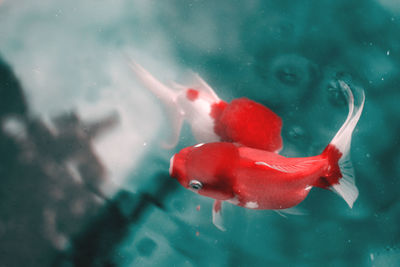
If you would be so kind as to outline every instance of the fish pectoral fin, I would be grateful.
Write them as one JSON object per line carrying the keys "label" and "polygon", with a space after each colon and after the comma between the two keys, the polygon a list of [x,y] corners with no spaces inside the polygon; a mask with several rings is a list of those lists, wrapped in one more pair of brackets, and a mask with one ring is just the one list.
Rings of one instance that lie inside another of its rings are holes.
{"label": "fish pectoral fin", "polygon": [[273,210],[281,216],[287,218],[286,214],[287,215],[292,215],[301,216],[308,215],[308,212],[305,210],[301,208],[297,207],[293,207],[291,208],[283,209]]}
{"label": "fish pectoral fin", "polygon": [[177,144],[178,143],[180,134],[184,119],[184,112],[179,109],[172,109],[172,108],[167,111],[168,115],[171,125],[169,136],[167,140],[162,142],[162,146],[166,149],[170,149],[174,148]]}
{"label": "fish pectoral fin", "polygon": [[215,200],[213,205],[212,214],[212,221],[215,226],[220,230],[222,231],[226,231],[226,230],[223,225],[223,221],[221,212],[222,208],[222,201],[220,200]]}

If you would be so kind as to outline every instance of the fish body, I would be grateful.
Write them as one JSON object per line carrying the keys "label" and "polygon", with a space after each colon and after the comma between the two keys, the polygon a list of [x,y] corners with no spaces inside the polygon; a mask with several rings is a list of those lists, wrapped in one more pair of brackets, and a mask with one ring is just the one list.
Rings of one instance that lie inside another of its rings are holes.
{"label": "fish body", "polygon": [[229,103],[220,99],[212,88],[199,76],[195,74],[191,86],[185,86],[175,83],[170,86],[166,86],[159,81],[139,64],[131,62],[130,66],[145,87],[160,99],[164,106],[171,123],[172,134],[170,139],[164,146],[170,148],[174,147],[178,142],[181,129],[184,121],[188,122],[191,127],[192,133],[198,142],[215,142],[219,141],[234,142],[245,146],[262,149],[274,152],[281,150],[283,144],[281,135],[282,121],[280,117],[268,108],[256,102],[246,98],[239,98],[234,100]]}
{"label": "fish body", "polygon": [[221,202],[227,201],[236,205],[252,209],[264,209],[281,210],[293,207],[303,201],[314,186],[332,190],[343,197],[351,208],[358,195],[358,190],[355,184],[354,174],[349,157],[349,153],[352,134],[363,109],[365,98],[363,91],[358,93],[356,102],[352,92],[345,82],[340,82],[348,101],[349,112],[346,120],[335,136],[322,153],[313,157],[289,158],[271,152],[234,143],[220,142],[201,144],[185,148],[171,158],[170,173],[171,177],[176,178],[181,185],[201,195],[215,199],[213,211],[213,221],[221,229],[219,224],[220,218]]}
{"label": "fish body", "polygon": [[222,201],[227,201],[239,206],[252,209],[287,209],[299,204],[308,194],[313,186],[325,187],[325,185],[339,180],[331,178],[333,173],[338,169],[338,165],[331,165],[330,158],[338,158],[341,152],[330,148],[320,155],[302,158],[288,158],[275,153],[224,142],[219,142],[185,148],[178,154],[174,156],[173,165],[170,176],[177,178],[184,187],[194,190],[190,187],[190,181],[196,180],[202,182],[202,188],[194,191],[202,195]]}

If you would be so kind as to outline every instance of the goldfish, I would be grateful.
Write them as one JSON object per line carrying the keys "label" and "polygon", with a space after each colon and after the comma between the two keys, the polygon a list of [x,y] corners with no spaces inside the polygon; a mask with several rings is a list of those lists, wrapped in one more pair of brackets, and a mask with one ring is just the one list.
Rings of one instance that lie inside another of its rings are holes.
{"label": "goldfish", "polygon": [[345,121],[334,137],[321,154],[309,157],[290,158],[268,151],[228,142],[214,142],[186,147],[172,157],[170,161],[170,176],[176,179],[184,187],[200,195],[214,199],[213,212],[213,223],[223,231],[221,215],[222,202],[229,202],[235,205],[250,209],[269,210],[275,210],[280,211],[294,207],[303,201],[314,187],[332,190],[341,196],[351,208],[358,196],[358,190],[355,184],[354,173],[349,156],[352,134],[361,115],[365,100],[364,92],[360,90],[356,102],[352,92],[348,85],[340,81],[341,86],[348,101],[349,112]]}
{"label": "goldfish", "polygon": [[189,86],[185,86],[174,82],[169,86],[165,85],[158,80],[140,65],[130,60],[130,67],[145,87],[158,97],[164,105],[167,115],[171,122],[172,134],[169,141],[162,143],[165,148],[174,148],[178,142],[183,122],[188,122],[194,137],[200,143],[221,141],[237,143],[246,146],[265,150],[273,152],[278,152],[282,149],[283,143],[281,135],[282,121],[280,117],[267,107],[261,104],[244,97],[235,99],[229,103],[220,99],[212,88],[197,74],[193,75],[194,82]]}

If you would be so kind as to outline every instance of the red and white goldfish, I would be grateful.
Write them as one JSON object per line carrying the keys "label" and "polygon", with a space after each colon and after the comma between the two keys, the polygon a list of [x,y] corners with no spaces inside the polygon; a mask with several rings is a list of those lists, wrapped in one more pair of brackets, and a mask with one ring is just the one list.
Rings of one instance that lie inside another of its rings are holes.
{"label": "red and white goldfish", "polygon": [[276,152],[282,148],[282,141],[281,134],[282,122],[281,118],[268,108],[258,103],[246,98],[239,98],[228,103],[220,99],[214,91],[201,77],[196,74],[194,76],[194,83],[189,86],[185,86],[175,83],[168,87],[160,82],[141,66],[135,62],[131,62],[130,66],[145,86],[159,98],[166,108],[167,113],[171,121],[172,137],[168,144],[163,144],[168,148],[172,148],[177,144],[183,122],[186,121],[190,124],[192,132],[198,142],[215,142],[219,141],[234,142],[246,146]]}
{"label": "red and white goldfish", "polygon": [[359,93],[356,106],[351,89],[344,82],[340,82],[348,100],[349,108],[348,117],[333,139],[321,154],[313,157],[295,158],[289,158],[267,151],[227,142],[220,142],[201,144],[185,148],[171,158],[170,165],[170,175],[178,180],[181,185],[201,195],[215,199],[213,210],[213,223],[222,230],[220,213],[222,201],[227,201],[236,205],[251,209],[284,210],[295,206],[304,200],[314,186],[332,190],[342,196],[351,208],[358,195],[358,190],[355,184],[353,171],[349,157],[349,150],[353,131],[361,115],[365,99],[363,91]]}

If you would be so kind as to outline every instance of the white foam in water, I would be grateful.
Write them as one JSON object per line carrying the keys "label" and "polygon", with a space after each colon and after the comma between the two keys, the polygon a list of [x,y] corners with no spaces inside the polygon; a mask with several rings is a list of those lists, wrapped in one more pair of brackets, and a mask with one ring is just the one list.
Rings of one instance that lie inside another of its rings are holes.
{"label": "white foam in water", "polygon": [[31,112],[42,118],[52,118],[63,113],[77,110],[80,117],[85,121],[93,121],[116,111],[119,119],[116,127],[94,141],[94,148],[101,160],[105,165],[114,182],[121,185],[147,148],[143,143],[151,144],[162,131],[160,128],[163,117],[158,101],[136,82],[124,55],[134,56],[137,61],[145,65],[160,78],[168,77],[173,79],[173,73],[182,72],[175,69],[172,54],[164,32],[152,29],[152,34],[147,34],[147,29],[134,23],[126,23],[133,17],[139,21],[146,21],[147,28],[157,22],[155,7],[146,1],[133,1],[117,0],[110,4],[94,1],[85,2],[73,1],[56,2],[47,0],[36,3],[25,0],[19,1],[5,1],[0,9],[0,53],[11,66],[23,86]]}

